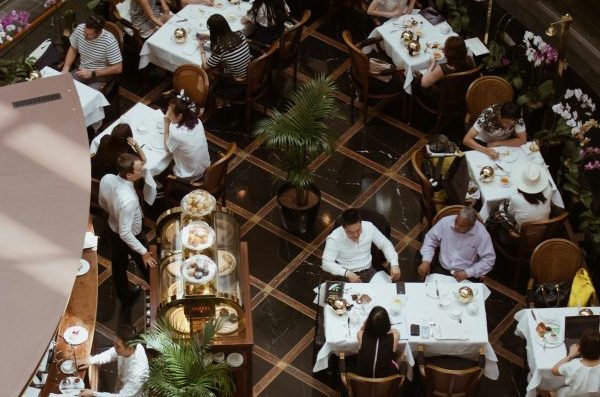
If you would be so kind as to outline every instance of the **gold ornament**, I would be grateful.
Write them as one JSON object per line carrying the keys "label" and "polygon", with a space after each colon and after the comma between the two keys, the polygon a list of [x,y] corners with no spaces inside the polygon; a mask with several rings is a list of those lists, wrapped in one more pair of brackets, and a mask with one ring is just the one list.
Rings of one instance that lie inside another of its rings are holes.
{"label": "gold ornament", "polygon": [[179,27],[174,30],[174,38],[176,43],[180,44],[185,42],[187,38],[187,31],[183,28]]}

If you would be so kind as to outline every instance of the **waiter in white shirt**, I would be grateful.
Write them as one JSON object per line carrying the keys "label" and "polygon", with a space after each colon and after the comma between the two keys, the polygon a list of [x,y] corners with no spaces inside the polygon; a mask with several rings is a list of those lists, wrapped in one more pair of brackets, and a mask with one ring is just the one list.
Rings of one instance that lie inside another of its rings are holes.
{"label": "waiter in white shirt", "polygon": [[144,244],[146,240],[142,233],[142,226],[143,216],[138,196],[133,183],[143,177],[143,163],[138,156],[127,153],[121,155],[117,160],[118,175],[108,174],[101,179],[99,191],[99,205],[110,215],[108,220],[112,254],[112,275],[118,297],[124,307],[130,307],[140,291],[130,291],[127,278],[127,270],[130,255],[148,281],[148,266],[152,267],[156,266],[156,262]]}
{"label": "waiter in white shirt", "polygon": [[341,216],[341,226],[335,229],[327,238],[323,255],[322,270],[338,276],[344,276],[349,282],[369,282],[376,272],[372,265],[371,245],[375,244],[384,254],[390,265],[390,273],[392,282],[400,281],[400,270],[398,262],[398,255],[392,243],[370,222],[362,220],[357,209],[352,208],[343,212]]}
{"label": "waiter in white shirt", "polygon": [[101,365],[112,362],[116,360],[118,364],[118,379],[115,393],[93,391],[89,389],[85,389],[80,392],[80,396],[87,397],[142,397],[145,382],[149,379],[149,366],[145,350],[141,344],[136,343],[137,338],[137,334],[134,328],[130,326],[125,326],[118,329],[117,334],[113,342],[113,347],[106,351],[82,361],[79,366],[79,369],[84,369],[91,365]]}

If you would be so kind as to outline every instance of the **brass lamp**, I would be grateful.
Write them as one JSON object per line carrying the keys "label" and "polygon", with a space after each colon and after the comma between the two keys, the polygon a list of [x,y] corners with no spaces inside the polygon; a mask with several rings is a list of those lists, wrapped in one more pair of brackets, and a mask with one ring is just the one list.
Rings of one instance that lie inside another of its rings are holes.
{"label": "brass lamp", "polygon": [[552,22],[548,27],[545,32],[547,36],[551,37],[556,36],[558,32],[555,26],[556,25],[560,24],[560,31],[559,40],[558,51],[557,74],[561,79],[566,68],[565,50],[566,52],[566,43],[568,39],[568,35],[571,23],[572,23],[573,19],[568,12],[561,17],[559,21]]}

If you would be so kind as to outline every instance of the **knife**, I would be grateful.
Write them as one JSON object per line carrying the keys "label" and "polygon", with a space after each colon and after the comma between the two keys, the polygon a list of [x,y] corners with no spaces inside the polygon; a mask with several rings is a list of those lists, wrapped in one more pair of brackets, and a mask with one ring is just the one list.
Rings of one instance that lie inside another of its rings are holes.
{"label": "knife", "polygon": [[499,169],[505,172],[507,171],[505,170],[497,163],[495,163],[495,166]]}
{"label": "knife", "polygon": [[536,322],[537,322],[537,319],[535,314],[533,310],[531,310],[532,317],[533,317]]}
{"label": "knife", "polygon": [[438,281],[436,281],[436,291],[437,297],[439,300],[440,295],[438,287]]}

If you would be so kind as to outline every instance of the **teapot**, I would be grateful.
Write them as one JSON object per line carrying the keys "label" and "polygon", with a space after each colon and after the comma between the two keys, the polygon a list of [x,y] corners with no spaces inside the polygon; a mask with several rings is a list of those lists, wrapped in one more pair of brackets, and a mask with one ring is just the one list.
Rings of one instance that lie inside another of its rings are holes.
{"label": "teapot", "polygon": [[473,297],[474,296],[473,291],[470,287],[466,286],[464,286],[458,289],[458,299],[461,303],[466,304],[472,301]]}
{"label": "teapot", "polygon": [[493,181],[494,179],[494,175],[495,173],[493,167],[489,166],[484,166],[480,171],[480,180],[483,182],[488,183]]}
{"label": "teapot", "polygon": [[410,30],[403,30],[401,34],[401,38],[404,42],[408,42],[412,40],[413,40],[414,35],[412,31]]}
{"label": "teapot", "polygon": [[331,306],[336,314],[341,315],[345,314],[350,307],[345,299],[341,298],[336,299],[332,297],[326,302]]}
{"label": "teapot", "polygon": [[415,40],[412,40],[407,43],[407,47],[409,54],[409,55],[414,56],[419,54],[421,48],[419,42]]}
{"label": "teapot", "polygon": [[180,44],[185,42],[187,38],[187,33],[186,29],[179,27],[174,30],[174,39],[176,43]]}

